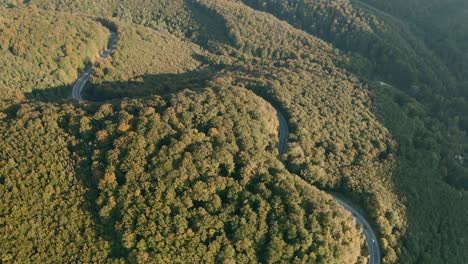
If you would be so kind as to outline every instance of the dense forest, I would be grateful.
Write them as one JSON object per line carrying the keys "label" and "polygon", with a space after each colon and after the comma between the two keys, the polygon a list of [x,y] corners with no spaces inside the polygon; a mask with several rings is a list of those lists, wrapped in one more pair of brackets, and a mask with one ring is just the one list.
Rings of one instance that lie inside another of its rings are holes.
{"label": "dense forest", "polygon": [[43,89],[65,85],[70,85],[77,77],[77,72],[95,59],[97,52],[106,46],[109,35],[108,29],[92,19],[79,16],[72,16],[68,14],[45,11],[33,8],[23,9],[12,9],[0,8],[0,30],[1,34],[0,43],[0,66],[2,70],[0,74],[0,89],[12,89],[27,93]]}
{"label": "dense forest", "polygon": [[343,210],[327,195],[287,172],[284,167],[275,157],[277,122],[272,107],[261,99],[243,88],[225,86],[221,79],[213,88],[194,91],[185,90],[166,98],[158,97],[85,107],[66,105],[25,104],[10,114],[2,125],[2,152],[0,193],[4,206],[0,207],[2,260],[20,262],[34,261],[59,262],[64,259],[91,262],[98,262],[108,259],[147,262],[291,262],[356,262],[360,254],[361,242],[358,230],[351,219],[351,214]]}
{"label": "dense forest", "polygon": [[467,93],[468,76],[467,72],[468,66],[468,51],[466,43],[468,36],[468,10],[468,2],[460,0],[454,0],[442,1],[438,0],[424,1],[415,0],[407,1],[392,1],[391,6],[387,1],[373,0],[366,0],[368,2],[400,19],[404,19],[407,23],[418,29],[417,31],[424,41],[438,56],[450,71],[457,81],[445,93],[439,94],[433,99],[435,106],[434,111],[443,119],[453,123],[458,123],[461,128],[466,132],[468,129],[468,116],[464,114],[468,110]]}
{"label": "dense forest", "polygon": [[[154,94],[154,89],[168,89],[175,86],[173,81],[163,81],[163,79],[169,79],[170,77],[201,69],[204,53],[200,47],[187,41],[184,41],[167,33],[155,31],[145,27],[132,25],[118,21],[115,21],[119,38],[115,48],[115,53],[111,60],[101,61],[95,68],[93,78],[93,87],[87,90],[88,96],[95,98],[95,100],[100,100],[112,98],[119,98],[131,96]],[[194,78],[200,79],[198,75]],[[162,87],[165,82],[166,86]]]}
{"label": "dense forest", "polygon": [[402,24],[397,20],[384,16],[377,18],[373,12],[365,12],[361,9],[354,7],[360,5],[346,1],[303,1],[297,0],[293,1],[271,0],[266,1],[254,0],[243,1],[251,6],[271,13],[281,19],[288,21],[294,26],[304,30],[333,44],[342,50],[356,53],[368,59],[372,63],[364,66],[367,68],[361,70],[370,80],[377,76],[386,81],[403,86],[409,86],[417,82],[439,86],[450,81],[448,77],[448,72],[421,41],[408,32],[408,26]]}
{"label": "dense forest", "polygon": [[[60,262],[64,259],[79,262],[101,262],[146,263],[150,262],[263,263],[366,263],[368,251],[355,219],[325,192],[337,193],[359,205],[378,233],[383,263],[462,263],[467,259],[468,217],[468,97],[466,32],[468,7],[460,1],[396,1],[248,0],[100,1],[0,0],[0,148],[0,193],[4,206],[0,206],[0,256],[2,262]],[[77,103],[67,99],[79,71],[94,62],[93,75],[84,92],[85,102]],[[286,116],[290,131],[287,152],[278,158],[278,122],[275,108]],[[96,61],[98,52],[106,48],[110,30],[118,33],[116,48],[109,59]]]}

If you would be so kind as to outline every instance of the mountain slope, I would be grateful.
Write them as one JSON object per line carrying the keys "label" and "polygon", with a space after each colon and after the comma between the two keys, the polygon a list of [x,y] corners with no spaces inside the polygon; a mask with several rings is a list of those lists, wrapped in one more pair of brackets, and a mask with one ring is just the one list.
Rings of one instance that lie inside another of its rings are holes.
{"label": "mountain slope", "polygon": [[41,90],[70,84],[76,79],[77,71],[95,58],[100,50],[106,46],[109,35],[108,29],[92,19],[63,13],[59,13],[32,8],[22,9],[10,9],[0,8],[0,31],[2,35],[0,39],[0,66],[2,70],[0,74],[0,89],[14,89],[28,93],[34,90]]}
{"label": "mountain slope", "polygon": [[453,81],[445,65],[426,47],[422,41],[415,37],[407,25],[392,17],[368,8],[356,2],[351,2],[347,0],[333,1],[305,1],[297,0],[293,1],[271,0],[244,0],[246,4],[263,11],[269,12],[289,22],[293,25],[325,40],[343,50],[357,53],[371,61],[372,68],[363,69],[360,71],[367,73],[369,80],[378,76],[405,89],[414,84],[424,84],[429,86],[433,89],[447,89]]}
{"label": "mountain slope", "polygon": [[[272,152],[277,142],[277,122],[272,107],[245,89],[225,86],[221,80],[211,89],[181,92],[166,98],[157,97],[141,100],[126,100],[113,104],[82,108],[65,104],[50,109],[48,105],[25,104],[14,113],[10,113],[0,128],[5,139],[2,143],[4,161],[0,163],[1,182],[0,195],[3,201],[0,234],[8,240],[1,240],[3,261],[27,261],[32,259],[46,262],[65,258],[90,261],[115,260],[137,262],[195,261],[208,262],[277,262],[304,261],[355,262],[360,255],[361,239],[350,213],[346,212],[329,196],[288,173]],[[36,208],[41,208],[39,216],[44,221],[36,221],[30,236],[48,240],[24,239],[22,235],[31,223],[27,220],[37,216]],[[38,150],[31,151],[30,144],[21,144],[26,139],[14,137],[18,133],[35,140],[29,142],[47,142]],[[73,248],[58,250],[50,245],[73,243]],[[35,248],[35,257],[23,254],[30,248]],[[38,198],[34,188],[46,190]],[[50,231],[57,224],[61,230],[58,234]],[[61,148],[46,155],[42,150]],[[33,164],[38,170],[26,170]],[[10,208],[16,208],[23,213],[19,214]],[[57,170],[49,171],[52,163]],[[30,134],[34,130],[43,131],[36,134]]]}
{"label": "mountain slope", "polygon": [[[384,263],[462,263],[466,258],[468,187],[468,156],[466,91],[464,84],[464,12],[441,12],[436,20],[429,23],[427,17],[435,17],[433,2],[401,1],[386,4],[398,10],[416,4],[421,5],[414,20],[358,1],[280,0],[94,1],[66,1],[33,0],[22,3],[3,1],[6,14],[22,13],[22,23],[27,24],[27,11],[42,27],[48,27],[48,16],[65,23],[63,16],[70,16],[74,28],[91,27],[90,32],[108,32],[97,21],[117,28],[119,35],[116,49],[109,59],[96,64],[84,97],[90,101],[71,102],[59,96],[66,83],[56,78],[43,77],[38,61],[25,55],[24,73],[45,81],[42,87],[56,94],[22,92],[21,85],[11,83],[1,92],[11,99],[0,101],[0,119],[4,150],[0,159],[0,190],[7,201],[23,212],[20,216],[4,206],[0,220],[6,219],[15,225],[0,224],[0,230],[14,242],[0,241],[9,252],[1,258],[27,262],[29,257],[21,253],[35,247],[35,237],[44,237],[53,242],[60,236],[67,243],[77,236],[77,244],[97,244],[92,248],[75,246],[70,252],[55,251],[46,243],[39,248],[38,262],[49,254],[57,260],[64,256],[83,261],[166,262],[172,259],[200,262],[282,262],[365,263],[368,255],[355,219],[319,188],[349,198],[376,230]],[[284,114],[290,130],[287,152],[278,159],[276,112],[265,100]],[[425,39],[427,27],[452,35],[456,40],[435,44]],[[34,233],[23,235],[30,226],[26,220],[37,216],[30,208],[39,208],[50,217],[33,227]],[[77,42],[86,63],[86,53],[96,54],[91,45],[100,34]],[[45,190],[54,189],[61,198],[34,195],[28,180]],[[64,221],[57,215],[61,210],[76,216],[85,226]],[[55,236],[40,233],[46,223],[66,230]],[[55,43],[49,52],[61,60],[70,60],[73,56],[56,52]],[[74,172],[64,179],[62,166],[72,163]],[[42,142],[57,155],[49,154],[35,142]],[[16,189],[24,190],[25,199],[14,193]],[[13,39],[0,34],[0,42]],[[41,167],[40,171],[16,170]],[[41,33],[36,37],[44,43],[45,36]],[[29,38],[20,34],[16,41]],[[41,62],[50,58],[45,52]]]}
{"label": "mountain slope", "polygon": [[[142,96],[156,93],[162,90],[161,86],[164,81],[160,79],[167,77],[174,76],[197,70],[202,67],[202,61],[204,52],[200,47],[185,40],[176,37],[170,34],[154,30],[141,26],[130,24],[115,20],[117,30],[118,40],[112,58],[101,62],[94,68],[92,82],[92,87],[88,89],[89,93],[88,97],[94,100],[101,100],[105,98],[120,98],[126,96]],[[175,86],[172,82],[170,86]],[[130,88],[133,84],[134,89]]]}

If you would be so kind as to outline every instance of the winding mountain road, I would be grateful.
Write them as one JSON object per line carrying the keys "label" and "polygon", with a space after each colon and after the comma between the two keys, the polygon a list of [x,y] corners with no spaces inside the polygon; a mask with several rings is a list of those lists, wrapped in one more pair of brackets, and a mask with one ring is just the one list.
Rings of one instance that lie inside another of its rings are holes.
{"label": "winding mountain road", "polygon": [[[363,234],[365,235],[367,246],[369,253],[369,264],[381,264],[381,258],[380,249],[378,243],[377,237],[375,233],[367,220],[351,205],[345,201],[333,195],[332,195],[334,199],[348,211],[352,213],[353,217],[355,218],[358,225],[362,226],[363,230]],[[278,150],[280,155],[285,154],[287,150],[287,144],[289,131],[288,124],[285,117],[281,113],[280,111],[276,110],[279,123],[279,137]]]}
{"label": "winding mountain road", "polygon": [[[81,75],[77,80],[73,86],[72,91],[71,98],[78,101],[82,101],[83,99],[81,95],[83,90],[83,89],[89,80],[91,76],[93,67],[93,65],[88,65],[85,69]],[[109,40],[108,49],[105,51],[99,54],[100,58],[100,60],[103,60],[109,57],[113,52],[117,38],[117,33],[115,32],[111,32],[111,35]]]}
{"label": "winding mountain road", "polygon": [[[335,200],[347,210],[350,211],[356,220],[357,224],[363,227],[363,232],[365,236],[369,253],[369,264],[381,264],[381,257],[376,235],[367,220],[355,209],[350,204],[339,198],[332,195]],[[288,124],[285,117],[281,113],[280,111],[276,110],[279,123],[279,137],[278,150],[280,155],[285,154],[287,150],[288,137],[289,131]],[[74,84],[72,91],[71,98],[78,101],[82,101],[83,99],[81,95],[84,87],[91,77],[93,65],[86,67],[86,68]],[[115,44],[117,40],[117,32],[111,32],[111,36],[109,42],[108,49],[100,54],[100,58],[101,60],[105,59],[111,55],[115,47]]]}

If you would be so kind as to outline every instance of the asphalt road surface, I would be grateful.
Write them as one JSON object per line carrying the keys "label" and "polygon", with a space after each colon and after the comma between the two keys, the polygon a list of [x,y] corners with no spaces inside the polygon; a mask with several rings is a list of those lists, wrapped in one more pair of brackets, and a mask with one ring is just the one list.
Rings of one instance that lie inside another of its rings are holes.
{"label": "asphalt road surface", "polygon": [[333,196],[336,201],[341,204],[344,208],[352,213],[355,218],[357,223],[363,228],[363,232],[365,236],[367,244],[369,255],[369,264],[380,264],[381,260],[380,249],[378,243],[377,237],[372,228],[365,218],[348,203],[337,197]]}
{"label": "asphalt road surface", "polygon": [[[83,99],[81,95],[83,90],[83,89],[89,80],[91,76],[93,67],[93,65],[89,65],[91,66],[86,67],[82,74],[80,76],[75,83],[72,90],[71,98],[78,101],[82,101]],[[99,54],[100,56],[100,60],[103,60],[109,57],[112,53],[115,47],[115,45],[117,38],[117,33],[115,32],[111,32],[111,36],[109,40],[108,49]]]}
{"label": "asphalt road surface", "polygon": [[[367,220],[354,208],[348,203],[343,200],[332,195],[334,199],[348,211],[352,213],[353,217],[356,219],[356,223],[362,227],[366,240],[367,245],[369,253],[369,264],[381,264],[381,258],[380,249],[378,243],[377,237],[375,233]],[[277,115],[279,122],[279,137],[278,150],[280,155],[286,153],[287,149],[287,143],[289,131],[288,125],[286,120],[284,116],[277,110]]]}

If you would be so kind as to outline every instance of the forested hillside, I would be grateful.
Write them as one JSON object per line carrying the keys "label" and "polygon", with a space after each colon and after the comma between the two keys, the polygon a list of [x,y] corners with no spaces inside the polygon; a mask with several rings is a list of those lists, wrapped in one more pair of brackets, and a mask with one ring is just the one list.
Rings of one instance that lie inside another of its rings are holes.
{"label": "forested hillside", "polygon": [[[376,231],[383,263],[463,263],[468,257],[467,245],[468,231],[468,103],[465,6],[459,1],[392,1],[252,0],[62,1],[40,0],[22,1],[0,0],[0,83],[0,197],[4,202],[0,209],[0,256],[2,262],[61,262],[64,258],[76,262],[163,263],[167,262],[240,263],[367,263],[369,251],[355,217],[325,192],[336,193],[357,204]],[[67,99],[78,73],[107,47],[110,30],[118,35],[111,57],[96,62],[80,103]],[[289,129],[287,152],[279,158],[277,109],[286,117]]]}
{"label": "forested hillside", "polygon": [[118,37],[114,55],[111,60],[102,61],[95,67],[93,79],[93,86],[88,91],[88,96],[97,100],[101,100],[105,98],[117,98],[140,95],[141,96],[161,92],[162,88],[176,87],[173,83],[166,80],[165,87],[161,87],[163,85],[163,79],[193,71],[201,67],[204,53],[201,48],[194,44],[163,32],[155,31],[145,27],[130,24],[122,22],[116,21],[116,25]]}
{"label": "forested hillside", "polygon": [[[455,78],[455,81],[449,86],[447,90],[441,93],[436,91],[435,95],[430,96],[429,101],[433,102],[431,107],[434,115],[437,115],[440,119],[449,124],[453,124],[466,132],[468,131],[468,116],[465,114],[468,109],[467,90],[468,82],[468,51],[466,43],[468,39],[468,2],[459,0],[439,1],[440,0],[424,1],[417,0],[405,1],[392,1],[390,6],[388,1],[372,0],[365,1],[401,19],[406,23],[413,25],[417,30],[418,35],[426,42],[427,46],[431,47]],[[412,95],[420,96],[422,88],[412,89]],[[432,92],[435,89],[428,89]]]}
{"label": "forested hillside", "polygon": [[443,1],[437,0],[423,1],[419,0],[403,1],[392,1],[392,2],[377,0],[365,0],[371,5],[377,7],[392,15],[418,27],[423,35],[426,42],[429,46],[433,47],[440,57],[452,71],[456,76],[464,81],[466,87],[467,76],[466,71],[467,67],[466,62],[468,58],[468,51],[466,48],[466,42],[468,35],[467,27],[468,17],[468,2],[461,0],[451,0]]}
{"label": "forested hillside", "polygon": [[65,115],[63,109],[50,105],[23,104],[13,112],[3,113],[0,125],[0,198],[2,202],[0,206],[0,259],[2,263],[49,262],[47,263],[61,262],[65,259],[72,262],[102,262],[108,259],[110,247],[109,243],[95,231],[97,226],[90,208],[88,198],[88,190],[84,181],[75,172],[76,161],[69,148],[72,138],[59,127],[58,120]]}
{"label": "forested hillside", "polygon": [[83,108],[69,105],[56,106],[27,104],[10,113],[0,127],[2,135],[2,150],[0,195],[3,202],[0,211],[2,260],[59,262],[64,259],[94,262],[110,259],[144,263],[149,262],[289,262],[293,260],[307,262],[356,262],[360,254],[361,239],[350,213],[344,211],[327,195],[287,172],[275,157],[277,122],[272,107],[245,89],[224,86],[222,82],[211,89],[196,91],[184,91],[165,99],[158,97]]}
{"label": "forested hillside", "polygon": [[[398,155],[392,178],[399,195],[405,199],[408,225],[407,235],[403,240],[404,245],[401,259],[411,263],[457,263],[467,259],[466,244],[463,238],[468,236],[468,231],[464,226],[468,224],[465,211],[468,201],[466,193],[468,171],[464,162],[456,158],[461,153],[466,153],[466,141],[461,133],[455,129],[447,130],[441,122],[431,118],[423,105],[392,87],[381,86],[373,88],[375,104],[378,115],[394,137],[398,145]],[[445,135],[449,133],[457,133],[458,141],[453,141]]]}
{"label": "forested hillside", "polygon": [[[431,43],[425,43],[424,38],[417,38],[421,35],[412,23],[408,24],[396,17],[385,13],[358,1],[272,1],[259,1],[249,0],[244,2],[255,8],[269,12],[288,21],[293,25],[332,43],[341,49],[357,53],[367,59],[369,63],[363,65],[364,69],[354,62],[350,71],[358,72],[372,80],[382,80],[391,84],[422,102],[431,109],[432,114],[445,121],[449,119],[453,122],[455,116],[463,120],[460,124],[460,128],[464,129],[466,122],[465,118],[459,115],[459,108],[466,110],[466,105],[460,104],[462,88],[455,78],[463,70],[464,56],[461,52],[452,53],[450,57],[462,56],[462,60],[452,59],[450,63],[446,63],[444,58],[437,56],[441,49],[430,50]],[[439,43],[440,48],[445,50],[453,45]],[[440,37],[441,41],[446,38]]]}
{"label": "forested hillside", "polygon": [[266,1],[254,0],[243,1],[255,8],[269,12],[299,28],[330,42],[342,50],[355,52],[373,62],[361,71],[371,79],[378,77],[395,84],[408,87],[413,84],[421,83],[433,85],[439,88],[450,81],[447,69],[432,54],[423,43],[412,35],[407,26],[388,16],[380,16],[372,10],[361,9],[359,3],[353,3],[347,0],[333,1],[303,1],[299,0],[293,1],[271,0]]}
{"label": "forested hillside", "polygon": [[109,35],[108,29],[92,19],[81,16],[70,16],[70,14],[45,11],[36,8],[16,9],[0,8],[0,69],[0,90],[8,89],[13,90],[18,90],[25,93],[30,93],[35,90],[46,89],[70,84],[75,81],[78,71],[83,68],[97,56],[98,52],[106,46]]}
{"label": "forested hillside", "polygon": [[184,0],[142,0],[134,1],[126,0],[122,1],[112,0],[103,0],[99,1],[91,0],[66,0],[62,1],[40,0],[23,1],[9,0],[0,0],[0,5],[12,7],[34,6],[42,9],[92,15],[100,17],[117,17],[122,20],[138,24],[164,31],[168,31],[177,35],[183,35],[197,28],[197,20],[193,16],[191,11]]}

